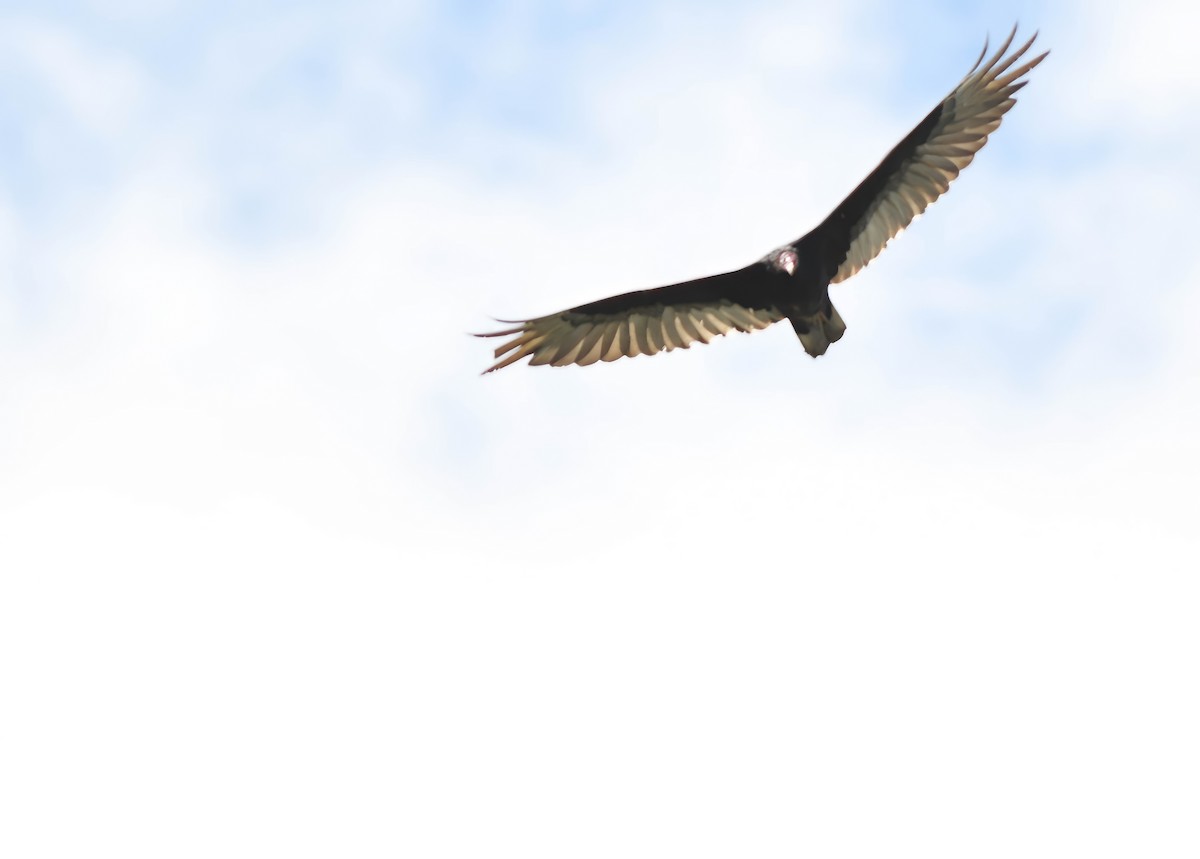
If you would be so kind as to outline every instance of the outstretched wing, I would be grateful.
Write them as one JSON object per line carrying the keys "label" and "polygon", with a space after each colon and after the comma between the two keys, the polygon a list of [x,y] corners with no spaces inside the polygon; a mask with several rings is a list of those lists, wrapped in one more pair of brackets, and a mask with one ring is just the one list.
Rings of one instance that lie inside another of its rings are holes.
{"label": "outstretched wing", "polygon": [[1004,114],[1015,104],[1014,94],[1028,82],[1020,79],[1043,60],[1048,52],[1040,54],[1015,69],[1008,71],[1031,47],[1037,35],[1005,57],[1016,32],[1016,26],[999,50],[984,63],[987,45],[969,74],[944,100],[891,151],[877,167],[810,236],[820,237],[820,244],[834,274],[829,282],[841,282],[858,272],[950,186],[950,182],[967,166],[1000,124]]}
{"label": "outstretched wing", "polygon": [[771,297],[766,267],[760,262],[743,269],[664,287],[623,294],[542,317],[513,323],[515,327],[476,336],[487,337],[511,337],[494,351],[497,362],[485,372],[491,372],[531,355],[530,365],[588,365],[592,363],[687,348],[696,341],[707,343],[731,330],[746,332],[762,329],[783,318]]}

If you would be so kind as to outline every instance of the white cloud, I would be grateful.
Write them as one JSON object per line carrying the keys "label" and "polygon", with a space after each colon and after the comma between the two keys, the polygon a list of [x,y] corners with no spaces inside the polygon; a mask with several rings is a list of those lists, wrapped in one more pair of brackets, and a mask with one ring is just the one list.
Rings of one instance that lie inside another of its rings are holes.
{"label": "white cloud", "polygon": [[[0,615],[0,682],[20,704],[5,714],[0,802],[18,811],[17,843],[65,853],[120,842],[123,855],[401,852],[414,855],[815,854],[1035,855],[1187,852],[1200,699],[1190,687],[1200,541],[1191,527],[1197,365],[1189,270],[1160,266],[1157,284],[1139,285],[1137,248],[1151,247],[1156,221],[1113,217],[1103,189],[1117,184],[1162,220],[1188,201],[1122,153],[1082,173],[1036,178],[1037,142],[1017,127],[1051,88],[1036,78],[996,141],[1020,137],[1019,163],[986,149],[952,193],[836,299],[851,330],[816,363],[781,329],[644,361],[558,371],[519,367],[480,379],[489,344],[464,336],[488,314],[531,313],[736,263],[808,228],[891,140],[870,98],[832,124],[845,102],[806,89],[800,113],[773,70],[771,16],[748,24],[743,73],[730,83],[716,65],[689,84],[688,52],[672,43],[580,83],[597,108],[583,153],[542,141],[527,183],[485,181],[449,159],[370,168],[321,201],[309,235],[264,246],[231,246],[211,230],[222,181],[167,135],[83,231],[69,223],[28,247],[65,296],[45,326],[0,350],[5,567]],[[1083,305],[1085,318],[1039,366],[988,351],[1046,309],[1040,298]],[[1150,356],[1123,373],[1118,334],[1126,317],[1156,339]],[[639,78],[678,97],[663,105],[629,96]],[[955,343],[927,342],[921,320],[936,310]],[[1008,255],[1020,282],[995,277],[977,262]]]}
{"label": "white cloud", "polygon": [[81,124],[91,132],[110,139],[129,131],[129,124],[143,105],[148,92],[142,69],[122,52],[64,28],[50,25],[31,17],[10,17],[5,21],[4,34],[0,41],[11,62],[15,59],[40,84],[47,86]]}
{"label": "white cloud", "polygon": [[1084,4],[1063,7],[1064,23],[1058,36],[1074,61],[1062,71],[1061,108],[1067,116],[1121,137],[1158,139],[1163,134],[1175,134],[1179,129],[1194,127],[1195,119],[1183,106],[1200,99],[1200,82],[1189,72],[1193,51],[1189,35],[1200,17],[1193,10],[1162,1],[1142,3],[1126,2],[1109,4],[1104,15],[1091,14],[1094,7]]}

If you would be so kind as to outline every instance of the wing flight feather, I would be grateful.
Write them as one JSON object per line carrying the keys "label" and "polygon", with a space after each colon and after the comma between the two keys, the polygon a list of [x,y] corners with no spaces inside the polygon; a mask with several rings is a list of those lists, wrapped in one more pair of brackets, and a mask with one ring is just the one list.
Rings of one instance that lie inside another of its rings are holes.
{"label": "wing flight feather", "polygon": [[511,327],[477,336],[508,338],[495,349],[496,363],[484,372],[492,372],[529,356],[531,365],[588,365],[596,362],[689,348],[694,342],[706,343],[733,330],[748,332],[763,329],[785,317],[766,293],[764,268],[757,263],[745,269],[660,288],[629,293],[530,320],[509,322]]}
{"label": "wing flight feather", "polygon": [[987,45],[966,77],[881,163],[814,233],[821,235],[826,248],[840,261],[830,283],[842,282],[864,268],[887,244],[948,189],[951,182],[973,159],[999,125],[1004,114],[1015,104],[1014,95],[1027,81],[1019,80],[1043,60],[1048,52],[1036,56],[1016,68],[1012,68],[1032,46],[1037,34],[1011,53],[1007,53],[1017,32],[1015,27],[1001,47],[985,61]]}

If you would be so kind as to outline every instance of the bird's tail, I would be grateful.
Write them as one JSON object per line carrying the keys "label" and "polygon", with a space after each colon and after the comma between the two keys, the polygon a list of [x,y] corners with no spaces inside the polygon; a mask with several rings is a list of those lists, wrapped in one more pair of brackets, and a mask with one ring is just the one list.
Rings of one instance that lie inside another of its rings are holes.
{"label": "bird's tail", "polygon": [[788,314],[789,319],[806,352],[814,357],[824,354],[830,344],[840,339],[846,330],[846,326],[839,313],[827,298],[823,308],[813,315]]}

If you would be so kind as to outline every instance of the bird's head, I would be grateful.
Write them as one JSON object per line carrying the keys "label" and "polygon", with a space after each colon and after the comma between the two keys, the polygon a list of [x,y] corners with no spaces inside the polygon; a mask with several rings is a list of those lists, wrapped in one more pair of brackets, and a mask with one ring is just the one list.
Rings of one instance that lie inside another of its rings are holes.
{"label": "bird's head", "polygon": [[770,267],[792,277],[799,267],[799,257],[795,249],[790,246],[785,246],[770,253],[767,258],[767,262]]}

